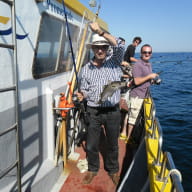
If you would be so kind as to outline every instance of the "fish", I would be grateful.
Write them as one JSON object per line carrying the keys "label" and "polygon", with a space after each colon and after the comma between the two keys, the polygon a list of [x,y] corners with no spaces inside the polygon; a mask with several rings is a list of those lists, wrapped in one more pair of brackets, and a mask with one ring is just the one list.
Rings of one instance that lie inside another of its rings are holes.
{"label": "fish", "polygon": [[106,100],[107,98],[112,96],[115,91],[123,87],[126,87],[128,84],[129,83],[125,81],[121,82],[123,81],[113,81],[108,84],[103,86],[103,90],[101,94],[100,93],[100,98],[98,102],[98,104],[100,104]]}

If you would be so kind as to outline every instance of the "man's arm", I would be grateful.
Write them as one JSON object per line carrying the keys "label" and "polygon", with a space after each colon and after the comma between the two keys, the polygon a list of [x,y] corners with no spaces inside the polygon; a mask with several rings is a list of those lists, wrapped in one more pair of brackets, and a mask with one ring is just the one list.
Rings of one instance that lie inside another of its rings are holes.
{"label": "man's arm", "polygon": [[115,37],[108,33],[106,33],[103,31],[102,30],[99,26],[97,22],[92,22],[94,23],[90,23],[90,27],[93,32],[98,34],[99,35],[103,36],[106,40],[108,40],[111,45],[113,46],[117,46],[117,42]]}
{"label": "man's arm", "polygon": [[144,83],[149,80],[156,78],[158,75],[159,77],[159,75],[155,73],[152,73],[148,75],[143,77],[135,77],[134,80],[135,85],[139,85]]}
{"label": "man's arm", "polygon": [[134,57],[130,57],[130,61],[133,62],[137,62],[139,60]]}

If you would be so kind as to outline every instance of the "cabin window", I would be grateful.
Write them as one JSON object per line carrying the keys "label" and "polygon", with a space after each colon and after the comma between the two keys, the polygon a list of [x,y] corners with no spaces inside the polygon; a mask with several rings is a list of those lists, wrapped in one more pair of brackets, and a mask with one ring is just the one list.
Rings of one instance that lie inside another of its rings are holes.
{"label": "cabin window", "polygon": [[[66,24],[65,22],[49,15],[47,13],[43,13],[39,32],[38,41],[35,51],[35,54],[33,66],[33,74],[34,78],[40,78],[71,70],[73,65],[71,50],[68,37],[67,35]],[[69,24],[70,33],[73,47],[74,54],[76,53],[77,47],[77,40],[79,32],[79,28],[75,25]]]}

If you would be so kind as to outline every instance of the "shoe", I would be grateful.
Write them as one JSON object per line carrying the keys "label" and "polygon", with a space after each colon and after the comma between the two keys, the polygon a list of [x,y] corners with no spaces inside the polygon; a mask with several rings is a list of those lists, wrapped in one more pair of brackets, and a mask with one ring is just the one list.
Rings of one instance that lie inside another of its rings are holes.
{"label": "shoe", "polygon": [[83,173],[87,171],[88,169],[88,163],[86,157],[85,159],[81,159],[78,161],[77,166],[80,171],[80,173]]}
{"label": "shoe", "polygon": [[120,134],[119,139],[122,140],[127,140],[127,136],[123,134]]}
{"label": "shoe", "polygon": [[83,179],[82,183],[85,184],[90,184],[95,176],[98,174],[95,172],[88,171],[84,178]]}
{"label": "shoe", "polygon": [[116,185],[117,186],[119,182],[120,176],[119,177],[118,173],[113,173],[115,174],[109,174],[109,176],[113,182],[115,186]]}

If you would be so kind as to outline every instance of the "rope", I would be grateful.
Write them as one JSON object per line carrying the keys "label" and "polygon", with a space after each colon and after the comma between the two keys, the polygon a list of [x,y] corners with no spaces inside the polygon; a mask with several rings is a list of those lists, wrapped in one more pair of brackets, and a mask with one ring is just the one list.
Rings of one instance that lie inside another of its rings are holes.
{"label": "rope", "polygon": [[168,179],[171,175],[172,174],[174,173],[175,174],[179,177],[180,183],[182,180],[182,176],[179,170],[175,169],[171,169],[168,174],[166,178],[165,177],[165,181],[162,187],[160,192],[163,192],[168,181]]}
{"label": "rope", "polygon": [[78,85],[78,77],[76,67],[75,59],[73,50],[71,37],[70,34],[69,26],[67,17],[65,5],[64,0],[62,0],[62,2],[64,13],[65,18],[66,22],[67,32],[69,40],[71,50],[73,63],[74,70],[76,78],[77,83]]}

